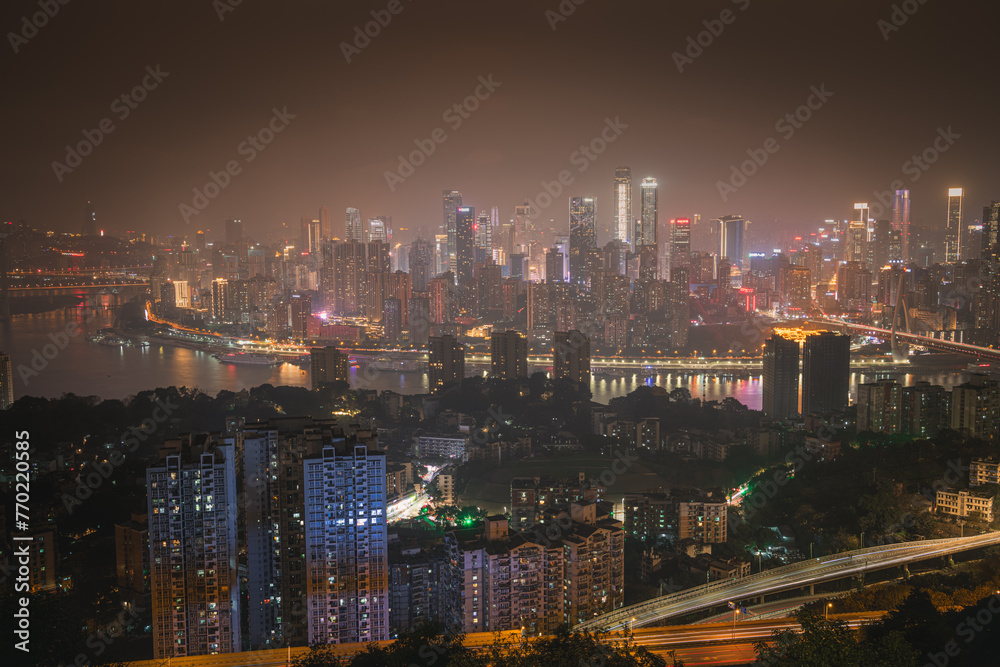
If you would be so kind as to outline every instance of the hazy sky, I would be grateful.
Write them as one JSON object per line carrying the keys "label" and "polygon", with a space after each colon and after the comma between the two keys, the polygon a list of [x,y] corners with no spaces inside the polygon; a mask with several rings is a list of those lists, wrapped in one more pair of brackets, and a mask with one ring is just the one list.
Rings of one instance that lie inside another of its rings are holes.
{"label": "hazy sky", "polygon": [[[914,223],[944,225],[946,188],[964,185],[970,220],[993,198],[1000,198],[995,36],[998,14],[995,4],[910,0],[892,24],[893,3],[876,0],[825,2],[743,0],[714,2],[558,0],[456,2],[399,0],[397,14],[387,14],[388,1],[360,2],[231,0],[162,2],[69,2],[35,31],[22,20],[41,11],[36,2],[4,2],[0,53],[5,123],[0,216],[48,229],[80,231],[87,199],[94,201],[102,228],[180,234],[206,229],[221,233],[224,218],[241,217],[256,238],[278,238],[284,222],[297,237],[299,218],[330,206],[335,229],[342,229],[344,207],[357,206],[365,218],[391,214],[396,227],[433,234],[441,221],[441,190],[457,188],[474,207],[499,205],[502,218],[566,169],[573,181],[541,216],[565,227],[568,195],[597,196],[600,243],[607,240],[611,219],[611,182],[616,165],[630,165],[636,181],[653,175],[660,183],[660,217],[741,213],[755,222],[812,227],[824,218],[848,218],[854,201],[869,201],[898,180],[912,191]],[[438,128],[442,144],[391,191],[385,174]],[[724,202],[718,188],[750,150],[768,161]],[[196,203],[192,189],[202,187],[231,160],[239,171],[213,199]],[[372,10],[390,20],[348,62],[342,50],[372,18]],[[500,84],[465,119],[448,110],[490,77]],[[808,101],[813,87],[833,93],[798,127],[775,123]],[[620,135],[592,160],[573,153],[602,135],[607,119],[618,119]],[[293,115],[260,151],[243,142],[271,124],[275,108]],[[939,159],[925,171],[906,162],[933,146],[941,128],[952,132]],[[102,141],[69,172],[66,146],[86,141],[84,131]],[[702,48],[678,69],[677,58],[701,32]],[[142,102],[119,99],[145,79]],[[180,204],[203,208],[186,225]]]}

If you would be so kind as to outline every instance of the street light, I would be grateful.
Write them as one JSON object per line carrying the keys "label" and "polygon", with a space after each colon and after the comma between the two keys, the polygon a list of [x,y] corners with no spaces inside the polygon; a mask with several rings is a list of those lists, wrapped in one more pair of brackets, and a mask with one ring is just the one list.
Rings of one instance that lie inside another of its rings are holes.
{"label": "street light", "polygon": [[832,603],[828,603],[826,606],[825,611],[825,620],[828,621],[828,618],[829,610],[832,606]]}

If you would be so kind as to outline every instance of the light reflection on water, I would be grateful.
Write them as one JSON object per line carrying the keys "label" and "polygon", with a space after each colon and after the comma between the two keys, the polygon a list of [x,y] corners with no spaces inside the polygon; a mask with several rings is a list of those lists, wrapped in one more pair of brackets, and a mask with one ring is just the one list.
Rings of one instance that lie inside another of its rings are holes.
{"label": "light reflection on water", "polygon": [[[85,323],[80,309],[62,309],[53,312],[15,318],[12,322],[0,325],[0,350],[11,355],[14,371],[15,397],[26,395],[56,397],[68,392],[105,398],[121,398],[144,390],[172,385],[196,387],[213,396],[222,390],[238,391],[266,383],[277,385],[310,386],[309,370],[290,364],[267,367],[221,364],[206,352],[151,342],[148,348],[125,347],[119,348],[88,342],[85,336],[113,323],[106,315]],[[653,377],[633,376],[623,378],[595,375],[590,383],[594,401],[605,403],[643,386],[658,385],[669,391],[679,387],[687,388],[692,397],[719,401],[730,395],[754,410],[761,408],[761,377],[738,378],[676,373],[668,373]],[[428,387],[427,373],[378,372],[367,375],[352,366],[352,387],[395,391],[406,394],[425,393]],[[909,385],[922,379],[949,387],[967,380],[968,373],[936,373],[896,375],[897,379]],[[53,356],[55,345],[50,335],[60,338],[68,321],[79,322],[81,333],[65,340],[65,348]],[[39,353],[34,362],[43,369],[22,379],[19,367],[30,370],[35,350]],[[858,383],[873,379],[854,372],[851,378],[853,398]],[[50,360],[44,359],[44,353],[54,357]]]}

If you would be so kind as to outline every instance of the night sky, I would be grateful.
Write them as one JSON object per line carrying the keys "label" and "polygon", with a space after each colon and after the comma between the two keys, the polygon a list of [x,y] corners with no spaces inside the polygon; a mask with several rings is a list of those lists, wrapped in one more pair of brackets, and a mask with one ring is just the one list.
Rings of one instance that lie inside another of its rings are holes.
{"label": "night sky", "polygon": [[[365,217],[393,215],[398,241],[434,233],[441,220],[441,189],[458,189],[473,207],[500,206],[502,219],[512,217],[514,204],[536,195],[565,168],[574,180],[541,216],[565,228],[568,195],[598,197],[598,242],[609,240],[612,176],[617,164],[632,166],[635,190],[644,175],[660,179],[660,218],[739,213],[762,225],[813,228],[827,218],[849,218],[854,201],[871,201],[897,179],[912,190],[914,224],[944,225],[946,187],[965,186],[969,222],[991,198],[1000,198],[997,114],[996,6],[991,3],[908,0],[914,13],[890,31],[893,3],[876,0],[837,2],[739,0],[707,2],[563,0],[574,12],[552,26],[559,0],[454,2],[399,0],[401,11],[347,63],[341,46],[390,2],[371,2],[191,2],[68,2],[25,42],[21,17],[40,12],[37,2],[4,2],[0,53],[5,121],[0,217],[45,229],[80,232],[87,199],[93,200],[103,229],[173,235],[209,228],[218,239],[225,217],[241,217],[258,241],[298,236],[298,219],[329,205],[335,230],[342,229],[344,207],[357,206]],[[724,203],[716,184],[773,136],[780,149]],[[415,172],[391,192],[384,175],[439,127],[447,137]],[[241,172],[186,225],[179,208],[232,159]],[[57,176],[53,165],[107,117],[114,128],[78,166]],[[609,117],[628,126],[581,174],[572,153],[599,136]],[[250,163],[239,144],[269,124],[275,108],[295,116]],[[456,128],[442,116],[490,76],[501,85]],[[774,123],[806,102],[814,85],[833,93],[791,137]],[[684,49],[726,10],[729,22],[680,73],[673,54]],[[959,136],[926,172],[904,166],[949,127]],[[142,82],[148,67],[168,73],[133,110],[114,100]]]}

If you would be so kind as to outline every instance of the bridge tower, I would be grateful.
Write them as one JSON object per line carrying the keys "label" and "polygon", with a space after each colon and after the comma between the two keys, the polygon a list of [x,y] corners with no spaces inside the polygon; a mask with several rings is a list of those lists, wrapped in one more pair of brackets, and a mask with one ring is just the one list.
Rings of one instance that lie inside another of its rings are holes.
{"label": "bridge tower", "polygon": [[899,281],[897,287],[891,330],[891,346],[893,362],[904,362],[908,357],[908,346],[898,341],[897,334],[897,327],[901,311],[904,325],[904,331],[910,334],[908,312],[903,290],[903,284],[905,276],[905,269],[900,275]]}

